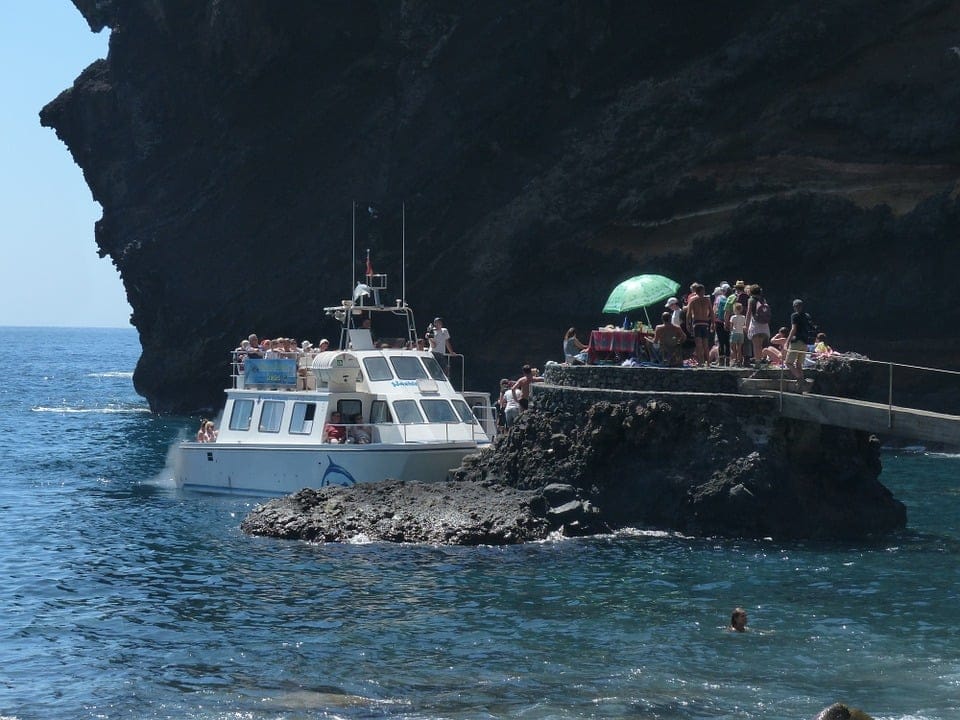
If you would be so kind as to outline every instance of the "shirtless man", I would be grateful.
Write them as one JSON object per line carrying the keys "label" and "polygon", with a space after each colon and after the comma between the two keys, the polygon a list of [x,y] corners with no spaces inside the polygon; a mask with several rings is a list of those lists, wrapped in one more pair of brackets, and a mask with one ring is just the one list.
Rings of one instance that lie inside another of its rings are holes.
{"label": "shirtless man", "polygon": [[695,282],[692,287],[696,295],[689,303],[687,309],[687,320],[688,328],[695,341],[697,362],[702,366],[707,366],[709,354],[709,343],[710,329],[715,322],[713,303],[704,293],[704,285]]}
{"label": "shirtless man", "polygon": [[533,383],[545,381],[543,377],[534,374],[530,365],[524,365],[522,368],[523,375],[514,383],[511,389],[516,390],[520,397],[518,403],[523,411],[529,408],[530,388]]}
{"label": "shirtless man", "polygon": [[683,331],[672,322],[672,312],[663,312],[662,317],[662,323],[655,328],[653,339],[653,348],[658,351],[662,364],[672,367],[678,367],[682,364],[681,359],[680,347],[685,338]]}

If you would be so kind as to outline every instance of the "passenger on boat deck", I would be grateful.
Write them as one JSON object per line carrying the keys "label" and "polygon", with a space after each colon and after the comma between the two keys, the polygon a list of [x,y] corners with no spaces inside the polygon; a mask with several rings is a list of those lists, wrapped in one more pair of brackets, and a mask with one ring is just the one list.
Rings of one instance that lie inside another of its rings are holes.
{"label": "passenger on boat deck", "polygon": [[523,375],[513,384],[512,389],[516,391],[520,395],[518,402],[522,410],[528,409],[530,397],[530,389],[533,383],[544,381],[544,378],[535,372],[531,366],[525,364],[522,368]]}
{"label": "passenger on boat deck", "polygon": [[253,358],[258,358],[262,357],[260,342],[256,334],[250,334],[248,337],[249,349],[246,356]]}
{"label": "passenger on boat deck", "polygon": [[352,419],[352,424],[348,429],[348,434],[347,443],[368,444],[372,441],[372,435],[371,428],[363,423],[362,414],[355,414]]}
{"label": "passenger on boat deck", "polygon": [[217,432],[214,427],[214,423],[209,420],[202,420],[200,428],[197,433],[197,442],[206,443],[216,442],[217,437]]}
{"label": "passenger on boat deck", "polygon": [[273,358],[278,357],[277,351],[273,348],[271,339],[265,339],[261,342],[260,347],[261,351],[264,358]]}
{"label": "passenger on boat deck", "polygon": [[432,336],[428,333],[428,338],[430,339],[431,349],[435,354],[442,355],[451,355],[456,356],[457,354],[453,349],[450,343],[450,333],[448,329],[444,327],[444,322],[442,317],[436,317],[433,322],[433,327]]}
{"label": "passenger on boat deck", "polygon": [[450,365],[449,357],[460,356],[453,350],[450,340],[450,334],[448,329],[444,327],[443,317],[436,317],[432,325],[432,333],[428,327],[427,337],[430,342],[430,349],[446,374],[449,375]]}
{"label": "passenger on boat deck", "polygon": [[310,353],[313,348],[312,343],[308,340],[303,340],[300,347],[300,352],[303,354]]}
{"label": "passenger on boat deck", "polygon": [[317,348],[318,347],[319,352],[325,352],[329,350],[329,342],[325,337],[319,341]]}
{"label": "passenger on boat deck", "polygon": [[346,440],[346,429],[342,423],[341,413],[335,411],[331,413],[330,422],[325,425],[322,437],[322,442],[337,444],[343,444]]}
{"label": "passenger on boat deck", "polygon": [[748,617],[746,612],[742,607],[738,607],[733,610],[728,630],[736,632],[747,632],[747,625]]}

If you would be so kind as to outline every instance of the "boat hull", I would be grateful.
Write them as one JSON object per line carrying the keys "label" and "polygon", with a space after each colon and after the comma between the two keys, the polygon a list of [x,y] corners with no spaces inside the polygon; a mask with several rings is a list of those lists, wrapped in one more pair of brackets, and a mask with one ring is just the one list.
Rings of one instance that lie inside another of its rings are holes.
{"label": "boat hull", "polygon": [[434,443],[416,446],[383,444],[357,445],[279,445],[275,446],[185,442],[178,447],[175,470],[175,481],[185,489],[200,492],[239,494],[259,497],[288,495],[304,488],[319,488],[334,485],[344,486],[393,478],[408,481],[436,482],[446,479],[450,470],[459,466],[464,456],[477,452],[477,445],[469,442]]}

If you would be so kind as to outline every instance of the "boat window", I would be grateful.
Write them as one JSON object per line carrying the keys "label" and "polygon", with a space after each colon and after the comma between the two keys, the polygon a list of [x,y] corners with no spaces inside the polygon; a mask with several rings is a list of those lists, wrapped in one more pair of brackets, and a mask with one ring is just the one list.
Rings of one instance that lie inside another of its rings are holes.
{"label": "boat window", "polygon": [[293,409],[289,429],[290,434],[310,434],[313,428],[316,410],[316,403],[298,402],[294,402]]}
{"label": "boat window", "polygon": [[373,381],[392,380],[393,375],[385,357],[366,357],[363,361],[369,380]]}
{"label": "boat window", "polygon": [[344,423],[352,422],[352,418],[356,415],[360,414],[362,418],[362,402],[358,399],[343,399],[338,401],[337,406],[337,411],[340,412]]}
{"label": "boat window", "polygon": [[438,381],[446,381],[447,379],[441,367],[437,361],[433,356],[422,358],[424,363],[431,378]]}
{"label": "boat window", "polygon": [[477,419],[474,413],[464,401],[459,399],[453,399],[452,403],[460,418],[465,423],[473,423],[477,421]]}
{"label": "boat window", "polygon": [[370,418],[370,424],[376,424],[391,423],[393,422],[389,407],[385,400],[374,400],[371,405]]}
{"label": "boat window", "polygon": [[392,364],[397,377],[402,380],[415,380],[428,377],[418,357],[402,356],[395,356],[390,358]]}
{"label": "boat window", "polygon": [[254,404],[253,400],[246,399],[234,401],[229,426],[230,430],[249,431]]}
{"label": "boat window", "polygon": [[393,403],[394,410],[399,423],[410,424],[423,422],[423,417],[415,401],[413,400],[398,400]]}
{"label": "boat window", "polygon": [[279,432],[283,413],[284,402],[280,401],[264,401],[260,417],[259,430],[262,432],[268,432],[275,433]]}
{"label": "boat window", "polygon": [[451,407],[447,400],[439,399],[423,399],[421,404],[429,422],[434,423],[458,423],[459,419]]}

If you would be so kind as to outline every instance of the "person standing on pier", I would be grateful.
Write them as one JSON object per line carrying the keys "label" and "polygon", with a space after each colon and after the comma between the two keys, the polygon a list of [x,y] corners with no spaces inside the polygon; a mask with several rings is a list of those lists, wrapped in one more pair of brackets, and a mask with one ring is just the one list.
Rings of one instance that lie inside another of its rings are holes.
{"label": "person standing on pier", "polygon": [[811,320],[803,310],[803,301],[797,298],[793,302],[793,312],[791,316],[791,326],[784,346],[787,352],[785,362],[786,366],[797,382],[797,390],[802,392],[804,385],[803,363],[808,348],[806,339],[809,333]]}
{"label": "person standing on pier", "polygon": [[697,363],[702,367],[708,367],[710,330],[715,320],[712,301],[704,295],[704,285],[695,282],[692,287],[696,296],[689,302],[686,321],[690,332],[694,339],[695,343]]}

